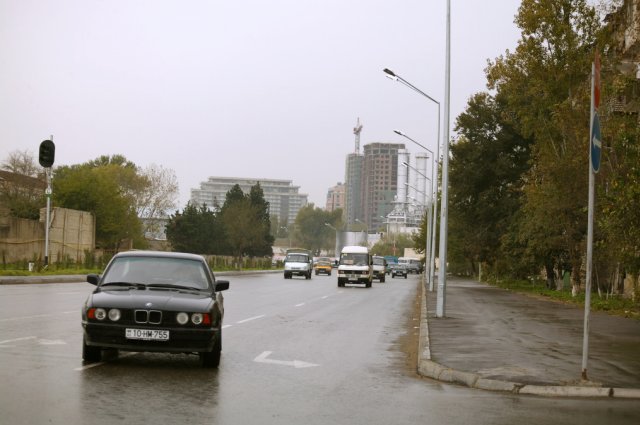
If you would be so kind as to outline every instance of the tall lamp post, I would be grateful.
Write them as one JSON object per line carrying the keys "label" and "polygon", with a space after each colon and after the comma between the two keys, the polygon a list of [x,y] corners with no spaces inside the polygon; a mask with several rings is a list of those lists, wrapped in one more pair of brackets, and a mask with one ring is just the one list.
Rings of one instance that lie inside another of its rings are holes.
{"label": "tall lamp post", "polygon": [[335,242],[334,253],[335,258],[337,258],[339,257],[338,242],[338,229],[328,223],[324,223],[324,225],[334,230],[335,232]]}
{"label": "tall lamp post", "polygon": [[368,246],[368,225],[365,223],[356,218],[355,221],[360,223],[364,225],[365,227],[363,238],[364,239],[364,243]]}
{"label": "tall lamp post", "polygon": [[[436,212],[435,208],[434,199],[433,183],[432,179],[423,174],[418,170],[407,163],[403,161],[402,165],[413,170],[430,182],[430,204],[425,205],[426,209],[427,222],[425,238],[425,253],[426,273],[429,284],[429,290],[431,293],[434,289],[434,284],[432,279],[434,267],[434,262],[435,258],[434,254],[435,242],[435,216]],[[406,185],[412,188],[418,192],[422,193],[426,196],[427,194],[408,184]],[[432,205],[433,207],[433,215],[432,212]]]}
{"label": "tall lamp post", "polygon": [[[428,268],[429,273],[428,277],[429,283],[429,290],[433,292],[433,280],[435,269],[435,246],[436,230],[437,200],[437,170],[434,165],[434,152],[428,148],[402,132],[399,130],[394,130],[395,133],[407,139],[430,153],[432,157],[432,180],[431,178],[432,187],[433,209],[431,225],[431,238],[429,251],[431,255],[429,260],[431,265]],[[435,163],[438,163],[436,158]],[[439,145],[437,149],[439,152]],[[435,181],[434,178],[434,172],[435,174]]]}
{"label": "tall lamp post", "polygon": [[[442,201],[440,211],[440,233],[439,256],[439,274],[436,313],[436,317],[440,318],[445,316],[446,267],[447,263],[446,254],[447,246],[448,186],[449,126],[449,99],[450,95],[449,91],[450,81],[450,0],[447,0],[447,21],[446,58],[445,81],[445,123],[444,130],[442,176],[441,191]],[[440,157],[440,103],[430,96],[387,68],[383,70],[388,77],[405,85],[438,105],[438,131],[437,156]]]}

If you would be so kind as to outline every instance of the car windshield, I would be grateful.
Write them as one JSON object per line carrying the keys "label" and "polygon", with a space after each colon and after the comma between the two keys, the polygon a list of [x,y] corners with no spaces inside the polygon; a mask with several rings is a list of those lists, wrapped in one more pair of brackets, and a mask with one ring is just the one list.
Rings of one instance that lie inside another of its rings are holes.
{"label": "car windshield", "polygon": [[340,260],[340,265],[354,265],[363,266],[368,264],[368,255],[363,253],[342,253]]}
{"label": "car windshield", "polygon": [[378,265],[384,265],[384,259],[382,258],[375,258],[374,256],[373,260],[373,264]]}
{"label": "car windshield", "polygon": [[306,255],[300,254],[290,254],[286,257],[286,261],[293,262],[308,262],[308,258]]}
{"label": "car windshield", "polygon": [[178,258],[152,257],[121,257],[115,259],[105,273],[102,284],[133,284],[157,287],[198,289],[205,289],[209,287],[208,277],[202,262],[194,260]]}

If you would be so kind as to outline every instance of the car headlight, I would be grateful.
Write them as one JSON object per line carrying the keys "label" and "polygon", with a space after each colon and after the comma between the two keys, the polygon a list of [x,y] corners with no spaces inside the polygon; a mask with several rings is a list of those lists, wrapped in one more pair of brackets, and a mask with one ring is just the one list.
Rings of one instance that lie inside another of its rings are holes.
{"label": "car headlight", "polygon": [[189,320],[189,316],[188,314],[184,312],[181,312],[176,315],[176,321],[181,325],[185,325]]}
{"label": "car headlight", "polygon": [[203,321],[203,315],[200,313],[195,313],[191,315],[191,320],[193,324],[198,325],[202,323]]}
{"label": "car headlight", "polygon": [[117,309],[113,308],[115,309],[110,309],[108,313],[108,316],[110,320],[115,322],[121,319],[121,313],[119,309]]}
{"label": "car headlight", "polygon": [[97,308],[95,311],[95,317],[96,319],[101,321],[105,319],[107,316],[105,309],[101,308]]}

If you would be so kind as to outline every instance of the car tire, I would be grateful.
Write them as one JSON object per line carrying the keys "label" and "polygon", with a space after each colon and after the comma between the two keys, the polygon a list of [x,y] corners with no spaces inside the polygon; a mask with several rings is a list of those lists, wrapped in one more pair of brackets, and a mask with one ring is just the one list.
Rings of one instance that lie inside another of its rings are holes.
{"label": "car tire", "polygon": [[101,361],[102,357],[101,347],[90,346],[86,344],[83,337],[82,353],[82,357],[84,361],[93,363]]}
{"label": "car tire", "polygon": [[407,275],[405,274],[404,278],[407,279]]}
{"label": "car tire", "polygon": [[200,353],[200,357],[202,364],[203,368],[217,368],[220,364],[222,344],[222,330],[220,329],[217,335],[216,342],[211,352],[204,352]]}
{"label": "car tire", "polygon": [[380,282],[383,283],[385,282],[385,277],[384,275],[380,278]]}

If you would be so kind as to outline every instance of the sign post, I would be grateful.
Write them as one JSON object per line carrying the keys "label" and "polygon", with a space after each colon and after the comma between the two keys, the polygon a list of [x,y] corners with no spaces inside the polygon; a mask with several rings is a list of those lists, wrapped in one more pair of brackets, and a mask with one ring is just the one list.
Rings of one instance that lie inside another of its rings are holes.
{"label": "sign post", "polygon": [[591,110],[590,135],[589,140],[590,146],[588,209],[587,259],[586,270],[585,299],[585,304],[583,336],[582,373],[581,375],[583,380],[588,380],[587,373],[588,353],[590,318],[590,311],[592,279],[593,235],[594,231],[593,227],[594,217],[595,195],[595,175],[599,170],[602,145],[602,141],[598,111],[600,99],[600,63],[597,51],[592,66],[591,93]]}

